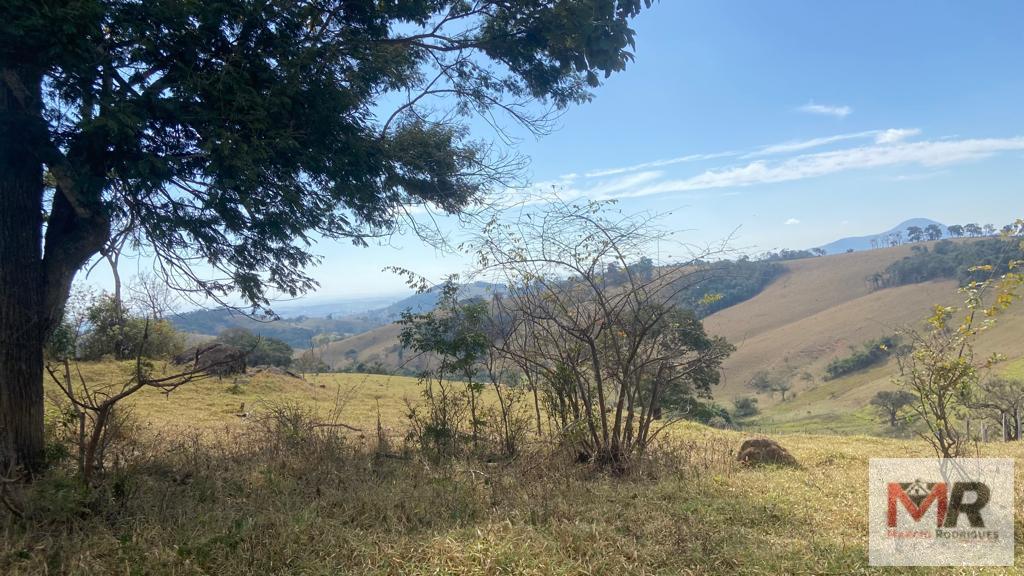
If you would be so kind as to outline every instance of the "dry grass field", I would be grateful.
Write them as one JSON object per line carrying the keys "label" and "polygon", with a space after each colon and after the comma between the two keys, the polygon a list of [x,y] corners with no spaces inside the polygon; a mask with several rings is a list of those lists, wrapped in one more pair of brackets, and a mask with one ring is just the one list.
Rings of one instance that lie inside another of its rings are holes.
{"label": "dry grass field", "polygon": [[[921,326],[935,304],[957,305],[963,302],[955,281],[935,281],[872,291],[866,277],[911,252],[908,246],[898,247],[785,262],[787,272],[755,297],[719,312],[705,319],[707,331],[727,337],[738,348],[723,365],[725,379],[713,392],[720,403],[729,407],[734,397],[755,395],[748,383],[755,372],[763,370],[792,380],[794,397],[782,403],[780,395],[758,397],[764,413],[754,424],[766,430],[785,430],[836,433],[885,433],[867,404],[876,391],[893,388],[894,362],[825,382],[825,365],[869,340],[890,335],[903,326]],[[1019,370],[1024,360],[1024,310],[1015,307],[978,341],[978,353],[986,355],[998,351],[1009,360],[996,368],[1001,372]],[[795,377],[803,372],[811,373],[811,381]]]}
{"label": "dry grass field", "polygon": [[[135,455],[90,490],[53,473],[17,497],[28,519],[0,521],[0,574],[425,574],[875,574],[867,565],[865,477],[869,457],[929,457],[930,449],[920,441],[784,433],[776,436],[801,462],[800,469],[744,468],[735,463],[735,449],[750,434],[681,423],[671,430],[642,469],[629,477],[606,476],[552,448],[532,444],[512,461],[460,460],[438,464],[415,457],[382,458],[355,433],[315,429],[234,414],[243,400],[259,414],[261,407],[289,403],[323,415],[342,405],[341,419],[354,425],[375,426],[377,407],[388,428],[402,430],[405,399],[419,393],[413,379],[334,374],[306,380],[264,374],[239,384],[243,392],[232,391],[233,382],[210,381],[180,389],[169,396],[146,394],[132,401],[136,418],[152,425],[138,434]],[[1015,571],[960,569],[886,569],[891,574],[1001,574]],[[980,455],[1022,458],[1024,448],[1015,444],[981,445]],[[108,364],[87,367],[95,378],[121,370]],[[1024,508],[1024,482],[1018,466],[1017,504]]]}
{"label": "dry grass field", "polygon": [[[116,461],[89,489],[63,473],[52,473],[10,495],[25,519],[6,514],[0,520],[0,574],[312,574],[874,574],[867,565],[866,470],[871,457],[930,457],[934,452],[921,440],[892,438],[867,403],[875,392],[892,387],[893,361],[828,381],[821,378],[826,363],[869,339],[892,333],[898,326],[920,321],[933,303],[957,303],[955,282],[937,282],[872,291],[863,279],[908,251],[899,248],[787,262],[788,272],[754,298],[707,318],[708,329],[738,344],[715,398],[727,406],[735,396],[754,394],[745,383],[756,370],[813,374],[812,380],[798,380],[787,401],[760,395],[764,412],[741,431],[716,430],[692,423],[677,424],[664,435],[642,465],[623,478],[577,463],[548,439],[532,436],[514,460],[482,454],[438,462],[404,446],[409,406],[422,401],[420,382],[409,377],[336,373],[296,377],[267,373],[204,380],[181,387],[168,395],[147,389],[126,401],[136,425]],[[1018,306],[979,342],[979,352],[1007,354],[999,371],[1024,378],[1024,312]],[[735,462],[736,449],[745,438],[765,434],[775,437],[799,459],[800,468],[745,468]],[[361,335],[359,361],[391,354],[396,330],[392,327]],[[92,383],[118,383],[132,368],[127,364],[107,362],[82,365],[83,378]],[[885,569],[886,574],[1024,574],[1021,569]],[[976,455],[1023,458],[1024,447],[1014,442],[978,445]],[[1017,516],[1024,519],[1024,469],[1017,467]],[[355,339],[332,344],[343,357]],[[378,443],[378,421],[388,442],[385,450]],[[489,390],[483,404],[494,406]]]}

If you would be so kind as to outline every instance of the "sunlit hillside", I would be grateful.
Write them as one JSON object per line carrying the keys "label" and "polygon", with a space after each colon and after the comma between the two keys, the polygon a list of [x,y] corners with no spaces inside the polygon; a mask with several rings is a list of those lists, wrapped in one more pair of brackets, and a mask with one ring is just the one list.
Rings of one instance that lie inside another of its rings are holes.
{"label": "sunlit hillside", "polygon": [[[780,395],[759,395],[759,402],[765,413],[760,420],[767,430],[784,429],[831,432],[881,432],[876,415],[865,406],[876,391],[893,387],[891,379],[896,370],[895,361],[825,382],[825,365],[869,340],[890,335],[903,326],[921,326],[934,304],[955,305],[963,300],[955,280],[934,281],[873,290],[866,278],[909,253],[910,246],[890,248],[785,262],[788,272],[752,299],[718,312],[704,320],[708,331],[725,336],[738,347],[724,365],[725,378],[714,394],[721,403],[730,404],[734,398],[756,394],[748,385],[753,374],[762,370],[791,380],[793,397],[782,403]],[[979,353],[998,352],[1007,356],[1009,361],[997,367],[998,371],[1015,370],[1015,361],[1024,358],[1024,310],[1013,308],[979,342]]]}

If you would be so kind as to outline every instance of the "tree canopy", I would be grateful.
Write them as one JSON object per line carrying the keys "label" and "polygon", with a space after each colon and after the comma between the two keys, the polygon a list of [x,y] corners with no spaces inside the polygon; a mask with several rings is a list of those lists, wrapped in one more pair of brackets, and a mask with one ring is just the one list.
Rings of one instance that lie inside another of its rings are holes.
{"label": "tree canopy", "polygon": [[653,0],[496,0],[326,1],[169,0],[11,0],[0,9],[0,321],[0,379],[10,393],[0,394],[0,425],[24,460],[35,461],[42,448],[42,345],[59,320],[75,274],[95,254],[124,241],[153,255],[165,281],[178,288],[219,300],[234,292],[253,307],[266,307],[274,293],[297,294],[316,285],[304,269],[317,260],[311,246],[319,237],[359,242],[394,231],[418,205],[455,215],[516,174],[517,158],[470,136],[468,115],[477,115],[499,128],[509,119],[539,133],[548,128],[548,112],[590,99],[590,89],[631,61],[634,35],[628,21]]}

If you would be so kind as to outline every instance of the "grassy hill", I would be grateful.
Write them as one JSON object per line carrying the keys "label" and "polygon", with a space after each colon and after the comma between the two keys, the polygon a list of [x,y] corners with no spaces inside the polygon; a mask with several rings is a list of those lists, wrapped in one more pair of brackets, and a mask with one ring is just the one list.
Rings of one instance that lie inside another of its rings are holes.
{"label": "grassy hill", "polygon": [[[892,334],[900,326],[920,324],[935,304],[953,305],[961,303],[956,280],[944,280],[873,290],[865,278],[910,253],[911,246],[904,246],[786,262],[787,272],[754,298],[709,316],[704,322],[709,332],[724,335],[738,346],[736,352],[724,363],[725,380],[714,392],[720,402],[730,405],[733,398],[755,394],[747,385],[752,375],[760,369],[791,380],[796,397],[782,402],[780,397],[759,396],[764,415],[757,422],[767,430],[791,430],[870,433],[882,431],[873,413],[864,407],[876,391],[892,387],[891,378],[896,370],[893,362],[824,382],[825,364],[869,340]],[[1024,357],[1024,312],[1017,306],[978,342],[980,353],[1001,352],[1011,360],[997,368],[1002,371],[1017,370]],[[814,379],[806,381],[798,376],[807,371]]]}
{"label": "grassy hill", "polygon": [[[878,289],[867,278],[912,253],[911,244],[896,247],[780,262],[785,271],[754,297],[708,316],[704,321],[708,332],[724,336],[738,347],[724,364],[724,381],[713,391],[718,402],[729,407],[736,397],[755,395],[747,382],[760,370],[791,381],[795,397],[782,402],[780,396],[758,396],[764,414],[754,424],[768,430],[784,429],[827,432],[886,433],[867,403],[876,392],[890,387],[895,368],[892,362],[825,382],[825,365],[870,340],[893,334],[900,327],[921,323],[935,304],[953,305],[961,303],[957,281],[950,279]],[[336,368],[361,362],[416,370],[423,363],[402,352],[397,341],[399,326],[389,324],[319,348],[323,361]],[[1010,359],[1000,370],[1024,369],[1024,312],[1018,306],[979,342],[981,352],[1000,352]],[[935,243],[913,245],[931,247]]]}
{"label": "grassy hill", "polygon": [[[86,574],[614,574],[876,574],[867,564],[866,473],[869,457],[928,457],[931,451],[922,441],[784,433],[778,438],[800,462],[801,468],[746,468],[735,463],[735,449],[748,434],[682,423],[664,437],[646,472],[627,478],[612,477],[573,463],[563,454],[529,450],[509,463],[459,461],[439,466],[420,459],[387,459],[358,447],[361,442],[297,430],[261,431],[260,418],[268,407],[293,402],[325,416],[341,407],[340,420],[372,431],[379,410],[385,428],[402,430],[405,399],[419,392],[413,379],[338,373],[304,380],[263,373],[240,382],[211,380],[165,395],[149,392],[131,400],[136,418],[152,429],[134,439],[136,454],[103,483],[85,491],[57,475],[27,485],[17,501],[28,507],[25,521],[0,514],[0,573],[15,575],[53,573]],[[894,568],[892,574],[1008,574],[1020,569]],[[992,443],[980,446],[981,456],[1017,458],[1021,448],[1015,444]],[[108,363],[83,366],[88,378],[113,378],[124,366]],[[254,413],[249,419],[234,416],[243,400]],[[1024,467],[1017,466],[1017,486],[1024,485]]]}

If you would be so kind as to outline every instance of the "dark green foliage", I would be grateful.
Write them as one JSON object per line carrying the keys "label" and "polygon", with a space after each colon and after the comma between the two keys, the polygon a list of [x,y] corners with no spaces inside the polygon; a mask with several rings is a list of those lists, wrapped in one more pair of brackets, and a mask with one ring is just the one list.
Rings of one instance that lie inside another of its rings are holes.
{"label": "dark green foliage", "polygon": [[956,242],[946,240],[940,241],[933,246],[931,250],[924,246],[917,246],[912,254],[888,266],[882,274],[870,279],[879,287],[890,287],[938,279],[955,278],[963,285],[973,280],[985,280],[994,273],[986,270],[970,270],[980,266],[993,266],[995,275],[1007,273],[1009,261],[1024,259],[1024,253],[1021,249],[1019,240],[1012,240],[1000,238],[986,238],[974,241]]}
{"label": "dark green foliage", "polygon": [[879,392],[871,399],[870,404],[878,409],[885,416],[888,423],[891,427],[897,427],[899,423],[898,418],[903,408],[912,404],[917,400],[917,396],[910,392],[903,390],[884,390]]}
{"label": "dark green foliage", "polygon": [[[412,428],[410,435],[425,449],[438,456],[450,456],[458,450],[464,421],[468,419],[474,444],[478,438],[479,427],[484,423],[479,417],[478,406],[484,383],[476,378],[479,365],[491,343],[484,326],[489,311],[486,302],[479,300],[462,303],[458,301],[459,286],[453,278],[442,284],[437,308],[429,312],[416,314],[405,310],[399,323],[402,327],[399,339],[402,346],[418,354],[426,354],[434,359],[433,366],[422,373],[424,408],[412,406],[408,414]],[[464,380],[464,386],[456,386],[452,381],[458,379]]]}
{"label": "dark green foliage", "polygon": [[[52,3],[16,0],[5,7],[0,47],[3,62],[20,62],[20,83],[45,85],[46,97],[40,123],[50,122],[50,141],[23,140],[54,167],[60,162],[84,164],[54,171],[61,192],[70,193],[72,178],[89,173],[94,180],[81,201],[134,224],[160,257],[190,270],[182,255],[197,257],[228,275],[229,281],[202,281],[202,287],[217,294],[234,287],[250,302],[263,303],[269,288],[292,294],[314,285],[301,269],[316,259],[308,249],[309,233],[357,241],[393,227],[404,205],[428,202],[449,213],[458,212],[495,181],[487,147],[469,140],[464,122],[439,122],[408,107],[393,114],[378,107],[382,94],[433,90],[427,100],[445,96],[462,115],[510,106],[526,119],[525,105],[534,98],[559,108],[588,100],[600,77],[625,69],[635,37],[628,23],[648,0],[586,0],[552,3],[530,1],[307,2],[292,0],[253,3],[241,0]],[[441,16],[447,25],[429,34]]]}
{"label": "dark green foliage", "polygon": [[758,401],[756,397],[738,397],[733,400],[734,408],[734,414],[736,418],[743,418],[753,416],[759,414]]}
{"label": "dark green foliage", "polygon": [[[671,385],[662,388],[660,402],[663,407],[671,411],[684,412],[694,406],[695,397],[710,398],[712,387],[718,384],[721,378],[720,364],[736,348],[723,337],[708,335],[702,323],[693,311],[676,307],[671,310],[653,327],[652,332],[657,335],[663,332],[669,335],[667,342],[671,349],[679,351],[680,355],[691,352],[709,359],[705,362],[696,363],[688,367],[684,377],[671,379]],[[667,374],[658,374],[664,378]]]}
{"label": "dark green foliage", "polygon": [[740,259],[738,260],[724,260],[708,264],[707,281],[700,283],[692,289],[685,291],[680,299],[680,304],[692,308],[700,318],[707,317],[723,309],[755,296],[786,270],[777,262],[769,260],[758,260]]}
{"label": "dark green foliage", "polygon": [[488,312],[486,303],[480,300],[464,304],[457,301],[458,286],[453,282],[445,282],[437,308],[430,312],[415,314],[409,311],[403,312],[399,324],[403,326],[399,339],[402,346],[418,353],[431,354],[439,358],[438,377],[469,377],[475,373],[476,363],[489,345],[489,341],[483,329],[483,322]]}
{"label": "dark green foliage", "polygon": [[775,387],[774,384],[774,378],[767,371],[761,370],[756,372],[755,372],[748,383],[748,386],[760,393],[769,392],[773,392]]}
{"label": "dark green foliage", "polygon": [[67,322],[62,322],[52,333],[47,343],[46,352],[47,358],[61,360],[75,358],[77,351],[77,343],[79,335],[76,332],[74,326]]}
{"label": "dark green foliage", "polygon": [[[84,360],[98,360],[104,357],[112,357],[118,360],[132,359],[139,355],[151,358],[166,358],[181,352],[184,346],[184,339],[168,321],[148,319],[134,316],[111,296],[104,294],[97,297],[86,310],[87,321],[84,332],[77,340],[77,352],[76,356]],[[69,328],[67,324],[55,334],[68,345]]]}
{"label": "dark green foliage", "polygon": [[818,255],[816,252],[809,250],[802,250],[782,249],[777,251],[765,253],[762,258],[763,260],[774,261],[782,261],[809,258]]}
{"label": "dark green foliage", "polygon": [[755,296],[776,278],[785,272],[785,267],[774,261],[741,259],[736,261],[726,260],[706,263],[702,272],[696,276],[683,279],[689,286],[681,291],[674,299],[677,305],[694,310],[701,319],[720,310],[739,303]]}
{"label": "dark green foliage", "polygon": [[885,361],[891,355],[896,352],[899,346],[899,336],[887,336],[864,343],[861,350],[854,350],[850,356],[834,360],[827,365],[825,379],[829,380],[864,369]]}
{"label": "dark green foliage", "polygon": [[691,395],[686,395],[673,405],[670,411],[670,415],[679,417],[688,420],[709,424],[715,421],[719,423],[732,424],[732,417],[726,409],[712,401],[703,401]]}
{"label": "dark green foliage", "polygon": [[246,353],[246,363],[251,366],[268,365],[286,367],[292,363],[293,349],[290,345],[278,339],[255,334],[243,328],[233,328],[223,331],[218,335],[217,340],[223,343],[233,346]]}

